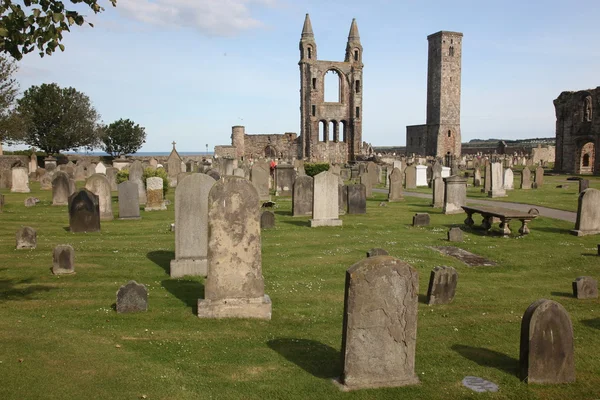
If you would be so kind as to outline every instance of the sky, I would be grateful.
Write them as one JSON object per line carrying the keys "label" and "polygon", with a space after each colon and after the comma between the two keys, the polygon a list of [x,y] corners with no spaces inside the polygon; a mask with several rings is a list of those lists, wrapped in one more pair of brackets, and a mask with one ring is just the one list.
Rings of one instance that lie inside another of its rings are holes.
{"label": "sky", "polygon": [[244,124],[247,133],[300,133],[300,103],[299,42],[305,14],[309,12],[320,59],[343,61],[351,19],[356,18],[363,47],[363,140],[375,146],[405,146],[406,126],[426,123],[427,35],[443,30],[463,32],[461,120],[462,141],[491,138],[512,139],[555,136],[555,115],[552,101],[563,91],[594,88],[600,85],[600,52],[598,48],[600,4],[599,0],[581,0],[575,3],[555,0],[450,1],[342,0],[118,0],[117,8],[102,0],[106,12],[89,16],[95,27],[75,27],[64,36],[65,51],[41,58],[34,52],[23,57],[17,77],[23,91],[32,85],[53,82],[65,87],[71,86],[88,95],[105,124],[126,117],[145,127],[148,139],[141,151],[170,151],[173,140],[181,152],[212,150],[215,145],[230,145],[231,126]]}

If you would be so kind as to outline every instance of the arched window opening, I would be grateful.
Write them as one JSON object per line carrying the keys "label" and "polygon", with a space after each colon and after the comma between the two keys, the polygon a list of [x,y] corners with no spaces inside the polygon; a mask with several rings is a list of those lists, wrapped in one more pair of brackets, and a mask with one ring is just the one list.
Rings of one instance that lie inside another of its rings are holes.
{"label": "arched window opening", "polygon": [[454,46],[450,46],[449,49],[449,56],[452,57],[454,56]]}
{"label": "arched window opening", "polygon": [[346,122],[347,121],[341,121],[338,128],[339,131],[338,134],[342,141],[342,142],[347,143],[346,123]]}
{"label": "arched window opening", "polygon": [[451,130],[448,130],[447,135],[449,137],[453,136],[452,135],[452,134]]}
{"label": "arched window opening", "polygon": [[360,51],[356,50],[354,52],[354,59],[355,61],[359,61],[359,52]]}
{"label": "arched window opening", "polygon": [[316,90],[316,86],[317,80],[316,78],[312,78],[312,86],[313,90]]}
{"label": "arched window opening", "polygon": [[355,91],[356,93],[360,93],[361,89],[361,84],[360,80],[356,80],[355,83]]}
{"label": "arched window opening", "polygon": [[341,100],[341,77],[337,71],[333,70],[329,70],[325,75],[325,85],[324,102],[332,102],[339,103]]}
{"label": "arched window opening", "polygon": [[325,142],[327,141],[327,125],[325,121],[320,121],[319,124],[319,135],[320,141]]}
{"label": "arched window opening", "polygon": [[580,173],[585,174],[592,174],[598,171],[594,171],[594,165],[596,165],[596,155],[595,146],[593,142],[588,142],[581,147],[580,154]]}
{"label": "arched window opening", "polygon": [[590,156],[589,154],[585,154],[583,155],[582,166],[585,167],[589,167],[590,165]]}
{"label": "arched window opening", "polygon": [[265,147],[264,153],[266,158],[275,158],[277,157],[277,153],[274,147],[270,145],[269,145]]}
{"label": "arched window opening", "polygon": [[312,47],[309,46],[307,49],[307,55],[308,59],[312,59]]}
{"label": "arched window opening", "polygon": [[328,140],[331,142],[336,142],[338,141],[337,134],[337,125],[336,121],[332,121],[329,123]]}
{"label": "arched window opening", "polygon": [[360,107],[356,107],[355,112],[355,114],[356,118],[360,118]]}
{"label": "arched window opening", "polygon": [[316,116],[316,105],[312,105],[312,116]]}

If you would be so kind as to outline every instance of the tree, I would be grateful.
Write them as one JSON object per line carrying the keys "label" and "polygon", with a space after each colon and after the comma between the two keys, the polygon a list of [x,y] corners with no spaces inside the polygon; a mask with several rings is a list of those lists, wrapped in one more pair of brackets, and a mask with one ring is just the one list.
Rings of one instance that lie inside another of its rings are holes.
{"label": "tree", "polygon": [[71,87],[67,88],[60,88],[56,83],[30,87],[17,102],[17,110],[23,122],[23,142],[43,150],[49,154],[56,154],[63,150],[70,150],[85,147],[91,149],[98,145],[99,128],[97,122],[99,116],[92,105],[88,96]]}
{"label": "tree", "polygon": [[[67,10],[64,3],[70,4],[65,0],[22,0],[22,5],[13,0],[0,0],[0,52],[7,53],[19,61],[25,54],[32,52],[37,47],[42,57],[46,54],[50,55],[58,48],[64,51],[64,45],[60,43],[63,38],[63,32],[70,32],[70,27],[75,24],[79,26],[83,25],[87,17],[75,10]],[[101,12],[105,9],[99,5],[97,0],[69,0],[72,5],[84,3],[96,14]],[[115,7],[118,0],[108,0]],[[88,25],[93,26],[89,21]]]}
{"label": "tree", "polygon": [[2,141],[9,141],[18,140],[22,132],[22,128],[20,119],[14,111],[16,98],[19,91],[19,84],[13,77],[17,70],[17,66],[12,59],[0,56],[0,151]]}
{"label": "tree", "polygon": [[129,119],[120,119],[103,128],[100,138],[103,144],[103,148],[105,152],[115,157],[126,154],[134,153],[141,148],[145,141],[146,137],[145,128],[140,126]]}

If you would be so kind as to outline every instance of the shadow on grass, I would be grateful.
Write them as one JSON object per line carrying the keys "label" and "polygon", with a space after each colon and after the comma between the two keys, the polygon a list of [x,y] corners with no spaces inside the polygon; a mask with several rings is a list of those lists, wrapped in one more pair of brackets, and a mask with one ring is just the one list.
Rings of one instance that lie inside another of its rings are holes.
{"label": "shadow on grass", "polygon": [[[293,216],[293,215],[291,211],[278,210],[273,212],[277,215],[288,216]],[[271,211],[273,211],[272,209]]]}
{"label": "shadow on grass", "polygon": [[282,223],[289,224],[293,225],[300,226],[310,227],[310,221],[302,220],[283,220]]}
{"label": "shadow on grass", "polygon": [[425,294],[420,294],[419,293],[418,298],[419,303],[426,304],[428,304],[427,299],[427,295]]}
{"label": "shadow on grass", "polygon": [[160,267],[164,269],[167,274],[170,274],[170,261],[174,259],[175,255],[174,251],[168,251],[161,250],[157,251],[147,252],[147,258],[153,262]]}
{"label": "shadow on grass", "polygon": [[482,366],[495,368],[505,372],[511,375],[516,375],[518,372],[518,360],[502,353],[491,350],[485,348],[462,345],[454,345],[450,348],[462,356]]}
{"label": "shadow on grass", "polygon": [[26,285],[31,283],[32,279],[31,278],[18,281],[11,279],[0,280],[0,303],[7,301],[24,300],[30,300],[36,293],[43,292],[48,292],[55,289],[54,287],[41,285],[33,285],[21,288],[15,287],[18,285]]}
{"label": "shadow on grass", "polygon": [[594,318],[596,319],[582,320],[580,322],[586,326],[600,330],[600,318]]}
{"label": "shadow on grass", "polygon": [[550,294],[553,296],[559,297],[574,298],[573,293],[561,292],[551,292]]}
{"label": "shadow on grass", "polygon": [[198,299],[204,298],[204,285],[200,282],[193,280],[184,280],[170,279],[168,280],[163,280],[161,283],[164,288],[180,300],[187,306],[191,308],[192,314],[197,315],[197,305]]}
{"label": "shadow on grass", "polygon": [[571,229],[567,229],[552,227],[537,227],[533,228],[529,227],[533,234],[536,231],[540,231],[550,233],[558,234],[571,235]]}
{"label": "shadow on grass", "polygon": [[268,341],[267,344],[270,348],[278,353],[288,360],[294,363],[315,377],[325,379],[334,378],[341,375],[341,356],[339,351],[325,344],[316,341],[305,339],[281,338]]}

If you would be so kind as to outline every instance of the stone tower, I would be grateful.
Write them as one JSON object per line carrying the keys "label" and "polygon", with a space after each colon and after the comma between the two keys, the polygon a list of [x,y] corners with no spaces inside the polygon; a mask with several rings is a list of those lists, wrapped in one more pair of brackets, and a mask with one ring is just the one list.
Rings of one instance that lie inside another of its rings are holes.
{"label": "stone tower", "polygon": [[[301,133],[302,143],[299,150],[299,157],[312,162],[320,162],[341,163],[354,160],[361,153],[362,139],[362,72],[363,68],[362,57],[363,50],[356,22],[353,18],[347,42],[344,62],[318,60],[316,43],[308,13],[305,19],[300,42],[300,59],[299,63],[301,78]],[[325,77],[326,73],[335,73],[339,78],[339,98],[337,102],[325,102]]]}
{"label": "stone tower", "polygon": [[460,158],[461,150],[460,110],[461,90],[461,79],[462,33],[445,31],[441,31],[428,36],[429,47],[428,55],[427,106],[427,114],[428,154],[443,158],[449,155]]}

